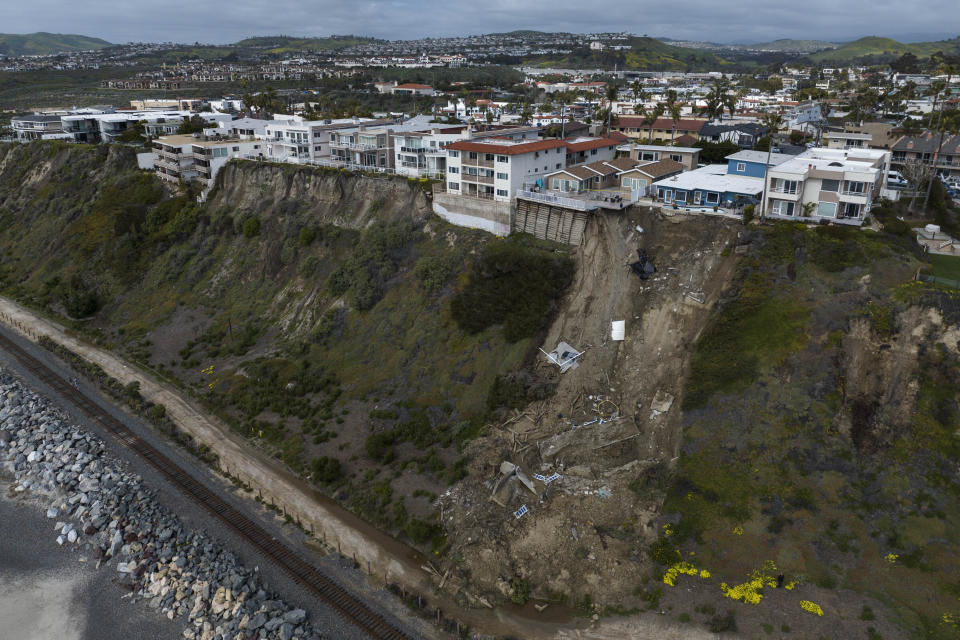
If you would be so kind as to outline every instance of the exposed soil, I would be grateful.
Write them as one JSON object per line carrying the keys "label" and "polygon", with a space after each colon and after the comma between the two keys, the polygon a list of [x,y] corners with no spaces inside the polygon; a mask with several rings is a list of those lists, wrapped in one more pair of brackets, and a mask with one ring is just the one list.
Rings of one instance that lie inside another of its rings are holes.
{"label": "exposed soil", "polygon": [[[724,220],[671,217],[649,210],[639,210],[620,218],[602,215],[592,219],[578,257],[578,275],[542,347],[548,353],[562,340],[583,352],[578,367],[560,375],[559,368],[540,355],[534,366],[539,377],[557,381],[557,392],[551,399],[533,403],[470,445],[471,475],[440,498],[459,582],[494,598],[510,597],[512,580],[520,578],[531,584],[533,598],[574,603],[620,604],[632,594],[650,565],[644,549],[655,536],[653,520],[657,517],[662,496],[656,490],[630,490],[629,485],[649,469],[676,457],[682,439],[679,407],[690,348],[705,327],[712,308],[732,279],[739,226]],[[532,491],[516,478],[508,479],[492,499],[491,494],[503,476],[499,467],[504,460],[518,465],[531,481]],[[659,271],[644,282],[629,269],[642,247]],[[613,320],[626,320],[626,338],[622,342],[610,340]],[[548,484],[534,478],[534,473],[549,477],[556,472],[562,477]],[[530,510],[519,519],[513,515],[523,504]]]}

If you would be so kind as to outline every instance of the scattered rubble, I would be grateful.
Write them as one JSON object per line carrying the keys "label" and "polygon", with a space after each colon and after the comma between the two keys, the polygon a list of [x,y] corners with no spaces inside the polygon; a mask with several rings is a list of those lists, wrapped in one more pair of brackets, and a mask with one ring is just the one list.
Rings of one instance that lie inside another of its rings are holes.
{"label": "scattered rubble", "polygon": [[98,438],[68,423],[63,413],[7,375],[0,371],[0,469],[13,476],[12,491],[31,494],[50,505],[45,515],[54,522],[55,542],[91,560],[99,570],[114,564],[115,582],[131,591],[133,600],[144,599],[163,616],[184,619],[183,637],[189,640],[313,640],[323,637],[307,623],[305,610],[292,608],[263,586],[258,569],[243,568],[235,556],[202,532],[186,530],[177,517],[158,504],[136,474],[123,470],[124,463],[113,456]]}

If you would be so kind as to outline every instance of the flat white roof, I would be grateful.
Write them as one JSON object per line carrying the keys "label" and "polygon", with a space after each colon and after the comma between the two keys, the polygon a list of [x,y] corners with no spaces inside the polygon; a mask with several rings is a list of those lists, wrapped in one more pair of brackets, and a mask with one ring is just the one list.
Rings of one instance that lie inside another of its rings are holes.
{"label": "flat white roof", "polygon": [[687,191],[698,190],[722,193],[727,192],[743,194],[757,194],[762,192],[764,179],[760,178],[727,174],[725,165],[707,165],[709,166],[676,175],[653,183],[653,186]]}
{"label": "flat white roof", "polygon": [[[744,150],[724,157],[725,159],[738,161],[759,163],[763,164],[767,162],[768,153],[764,151]],[[789,160],[794,156],[775,152],[769,154],[769,165],[773,167]]]}
{"label": "flat white roof", "polygon": [[873,174],[881,170],[873,166],[871,162],[863,160],[853,160],[822,158],[814,158],[798,156],[782,164],[771,170],[771,174],[805,174],[812,168],[818,170],[842,172],[855,172]]}

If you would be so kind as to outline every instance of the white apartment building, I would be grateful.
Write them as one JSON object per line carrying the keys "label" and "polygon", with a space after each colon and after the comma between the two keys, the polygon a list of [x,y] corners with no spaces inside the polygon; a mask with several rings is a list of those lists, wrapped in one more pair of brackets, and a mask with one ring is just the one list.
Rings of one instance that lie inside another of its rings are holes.
{"label": "white apartment building", "polygon": [[446,191],[450,194],[506,202],[510,202],[518,190],[543,180],[544,175],[566,167],[566,142],[558,139],[540,140],[514,140],[490,137],[480,141],[464,140],[447,145]]}
{"label": "white apartment building", "polygon": [[861,224],[879,195],[889,168],[891,154],[887,151],[870,149],[836,149],[814,148],[767,170],[765,202],[762,209],[773,218],[825,220],[857,225]]}
{"label": "white apartment building", "polygon": [[481,130],[464,125],[440,125],[432,124],[430,130],[400,132],[393,134],[394,139],[393,146],[395,154],[394,163],[396,173],[413,177],[430,176],[444,177],[448,160],[445,145],[462,140],[472,140],[477,141],[495,137],[516,140],[538,139],[538,131],[534,126],[511,127],[490,126]]}
{"label": "white apartment building", "polygon": [[224,139],[213,139],[199,135],[175,135],[162,137],[153,142],[158,156],[154,162],[155,173],[162,179],[175,183],[197,179],[207,191],[212,185],[219,169],[231,159],[261,155],[262,141],[256,140]]}
{"label": "white apartment building", "polygon": [[60,116],[53,115],[31,114],[33,115],[16,116],[11,119],[11,125],[18,142],[28,142],[32,140],[46,139],[63,133]]}
{"label": "white apartment building", "polygon": [[330,133],[341,130],[356,129],[359,125],[366,126],[393,123],[392,119],[385,120],[365,119],[347,119],[312,121],[299,119],[268,122],[265,126],[262,136],[265,144],[264,153],[270,160],[286,162],[308,163],[331,158],[331,145],[333,137]]}

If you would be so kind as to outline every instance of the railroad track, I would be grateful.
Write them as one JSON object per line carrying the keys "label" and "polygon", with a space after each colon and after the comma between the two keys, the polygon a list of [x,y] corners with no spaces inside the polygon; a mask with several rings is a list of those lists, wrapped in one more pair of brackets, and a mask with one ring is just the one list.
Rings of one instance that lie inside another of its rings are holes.
{"label": "railroad track", "polygon": [[294,581],[308,589],[324,602],[371,637],[378,640],[409,640],[410,636],[397,629],[310,564],[299,557],[286,546],[269,535],[263,528],[231,506],[115,418],[7,337],[0,333],[0,346],[36,376],[72,403],[81,411],[108,431],[114,439],[138,455],[152,467],[178,487],[184,493],[245,538],[252,545],[292,577]]}

